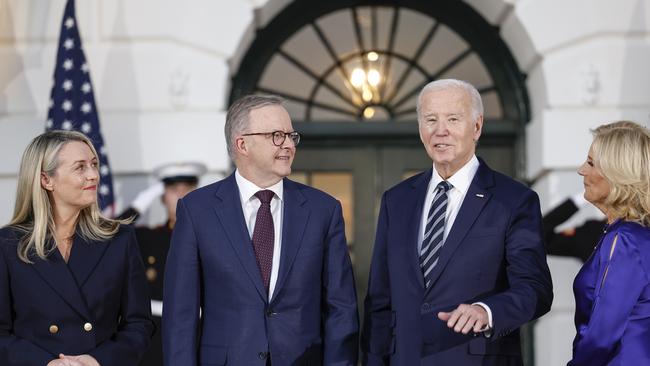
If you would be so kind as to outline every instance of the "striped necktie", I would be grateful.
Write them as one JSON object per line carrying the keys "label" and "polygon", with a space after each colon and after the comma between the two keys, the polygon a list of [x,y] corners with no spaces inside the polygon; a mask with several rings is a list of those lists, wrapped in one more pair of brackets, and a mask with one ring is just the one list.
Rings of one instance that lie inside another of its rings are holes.
{"label": "striped necktie", "polygon": [[425,285],[428,288],[431,284],[431,277],[433,270],[437,264],[440,256],[440,250],[444,244],[443,240],[445,225],[445,219],[448,197],[447,191],[451,188],[451,185],[445,181],[441,181],[436,188],[432,204],[428,213],[424,236],[420,252],[420,266],[423,274]]}

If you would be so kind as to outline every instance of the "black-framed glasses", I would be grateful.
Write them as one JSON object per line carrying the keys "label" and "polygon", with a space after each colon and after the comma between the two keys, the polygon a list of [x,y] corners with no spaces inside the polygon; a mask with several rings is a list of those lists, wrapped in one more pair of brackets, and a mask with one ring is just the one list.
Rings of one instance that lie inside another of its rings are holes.
{"label": "black-framed glasses", "polygon": [[244,136],[263,135],[267,137],[272,136],[272,141],[275,146],[281,146],[285,142],[287,135],[293,142],[294,146],[297,146],[299,144],[301,136],[298,132],[294,131],[293,132],[273,131],[274,132],[253,133],[249,133],[241,135]]}

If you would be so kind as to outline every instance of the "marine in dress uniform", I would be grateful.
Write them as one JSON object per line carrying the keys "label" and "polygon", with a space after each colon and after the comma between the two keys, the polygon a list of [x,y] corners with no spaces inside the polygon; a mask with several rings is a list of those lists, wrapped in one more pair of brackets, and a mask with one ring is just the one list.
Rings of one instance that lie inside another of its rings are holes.
{"label": "marine in dress uniform", "polygon": [[176,201],[197,187],[199,177],[206,172],[206,167],[200,163],[190,162],[192,163],[173,163],[162,166],[155,170],[154,174],[160,182],[140,193],[127,210],[120,215],[121,218],[132,217],[138,218],[156,198],[160,197],[167,211],[167,220],[164,224],[154,227],[138,226],[135,230],[145,268],[145,273],[149,286],[153,318],[157,328],[151,346],[142,361],[140,366],[162,366],[162,350],[161,325],[163,302],[163,292],[164,270],[173,228],[176,220]]}
{"label": "marine in dress uniform", "polygon": [[603,232],[606,221],[594,219],[588,220],[580,226],[555,233],[555,228],[565,222],[573,215],[579,211],[580,207],[585,202],[582,197],[575,196],[567,199],[544,216],[543,220],[545,239],[547,247],[547,254],[552,255],[574,257],[580,259],[583,263],[590,257]]}

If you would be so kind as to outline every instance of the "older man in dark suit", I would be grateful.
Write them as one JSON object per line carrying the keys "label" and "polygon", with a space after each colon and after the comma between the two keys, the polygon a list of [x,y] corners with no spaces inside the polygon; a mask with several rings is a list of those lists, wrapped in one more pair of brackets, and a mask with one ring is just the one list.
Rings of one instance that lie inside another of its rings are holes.
{"label": "older man in dark suit", "polygon": [[549,310],[552,299],[552,286],[544,251],[541,216],[538,197],[534,192],[514,180],[490,169],[487,164],[475,156],[475,146],[480,136],[483,123],[483,108],[479,93],[471,84],[457,80],[439,80],[425,86],[418,99],[418,116],[420,137],[428,154],[433,161],[432,169],[408,179],[387,191],[382,200],[366,301],[363,339],[364,363],[370,365],[522,365],[518,328],[523,324],[540,316]]}

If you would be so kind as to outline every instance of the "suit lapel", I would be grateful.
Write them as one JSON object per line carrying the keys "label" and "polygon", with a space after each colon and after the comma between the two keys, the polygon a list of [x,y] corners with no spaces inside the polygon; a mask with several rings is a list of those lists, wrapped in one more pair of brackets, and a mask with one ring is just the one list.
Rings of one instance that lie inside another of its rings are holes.
{"label": "suit lapel", "polygon": [[255,257],[250,236],[246,227],[240,199],[234,173],[223,181],[216,193],[218,203],[216,204],[215,211],[223,229],[240,262],[257,290],[262,299],[266,302],[268,298]]}
{"label": "suit lapel", "polygon": [[94,270],[105,253],[109,245],[109,242],[86,242],[76,234],[68,263],[68,267],[77,281],[79,288],[82,288],[90,275]]}
{"label": "suit lapel", "polygon": [[491,193],[487,190],[494,185],[494,179],[493,172],[483,161],[479,159],[480,164],[473,180],[468,189],[452,227],[442,248],[438,265],[434,268],[432,276],[432,285],[428,288],[427,293],[435,286],[435,283],[443,272],[446,266],[458,248],[485,206],[491,197]]}
{"label": "suit lapel", "polygon": [[88,320],[92,319],[84,298],[74,277],[57,249],[54,249],[46,261],[38,258],[31,258],[34,262],[33,267],[42,279],[74,310],[84,319]]}
{"label": "suit lapel", "polygon": [[413,182],[412,187],[414,194],[407,195],[404,199],[403,206],[407,208],[408,213],[405,217],[407,221],[404,227],[408,228],[406,232],[408,236],[406,242],[409,249],[409,259],[412,264],[408,266],[414,269],[413,273],[417,279],[421,287],[424,288],[424,280],[422,271],[420,267],[420,254],[418,250],[418,244],[419,232],[424,204],[426,197],[428,186],[431,179],[433,170],[430,169]]}
{"label": "suit lapel", "polygon": [[289,273],[296,255],[301,244],[302,240],[309,218],[310,211],[302,206],[307,200],[294,182],[284,178],[283,198],[284,203],[282,223],[281,254],[277,281],[271,301],[275,300]]}

